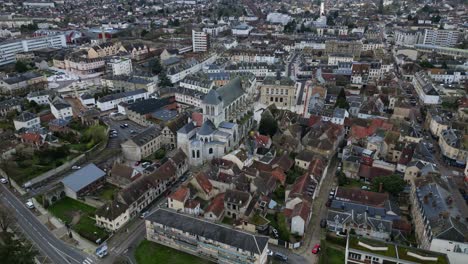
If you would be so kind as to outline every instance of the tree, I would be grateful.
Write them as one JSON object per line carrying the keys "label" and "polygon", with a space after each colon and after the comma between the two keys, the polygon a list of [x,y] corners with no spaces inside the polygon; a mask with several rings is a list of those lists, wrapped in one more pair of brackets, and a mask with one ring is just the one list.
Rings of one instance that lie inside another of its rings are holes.
{"label": "tree", "polygon": [[378,12],[379,10],[379,14],[383,14],[384,12],[384,4],[383,2],[385,1],[381,0],[379,2],[378,10],[379,8]]}
{"label": "tree", "polygon": [[345,174],[341,171],[337,171],[336,173],[338,180],[338,184],[339,186],[343,186],[347,184],[348,183],[348,179],[347,179]]}
{"label": "tree", "polygon": [[346,99],[346,95],[344,89],[341,89],[336,101],[335,108],[340,108],[349,109],[349,104]]}
{"label": "tree", "polygon": [[143,29],[140,35],[142,36],[140,37],[144,37],[150,32],[148,30],[144,29]]}
{"label": "tree", "polygon": [[434,68],[434,65],[429,62],[430,61],[425,60],[423,62],[422,60],[419,64],[421,67],[426,68]]}
{"label": "tree", "polygon": [[163,70],[163,68],[161,64],[159,59],[156,59],[151,62],[151,69],[152,73],[157,75],[161,73]]}
{"label": "tree", "polygon": [[272,137],[275,135],[278,129],[278,125],[277,122],[272,115],[268,112],[267,112],[263,114],[263,115],[260,122],[259,129],[260,134],[267,135],[268,135]]}
{"label": "tree", "polygon": [[2,238],[4,243],[0,243],[0,258],[2,261],[2,263],[30,264],[34,264],[35,263],[34,259],[37,253],[30,244],[29,242],[18,239],[14,239],[12,234],[7,233],[6,232]]}
{"label": "tree", "polygon": [[406,185],[405,180],[404,182],[403,178],[398,175],[391,175],[387,176],[383,176],[374,178],[372,184],[372,190],[375,191],[379,191],[381,183],[384,191],[388,192],[393,195],[396,196],[401,192],[403,191]]}
{"label": "tree", "polygon": [[28,71],[28,67],[27,64],[22,61],[17,61],[15,65],[15,70],[20,73],[23,73]]}
{"label": "tree", "polygon": [[159,86],[165,88],[163,87],[168,87],[172,86],[172,83],[168,77],[165,71],[163,70],[162,70],[159,75]]}
{"label": "tree", "polygon": [[1,204],[0,205],[0,231],[5,232],[6,232],[10,225],[15,222],[14,215],[14,213],[11,208],[5,205]]}

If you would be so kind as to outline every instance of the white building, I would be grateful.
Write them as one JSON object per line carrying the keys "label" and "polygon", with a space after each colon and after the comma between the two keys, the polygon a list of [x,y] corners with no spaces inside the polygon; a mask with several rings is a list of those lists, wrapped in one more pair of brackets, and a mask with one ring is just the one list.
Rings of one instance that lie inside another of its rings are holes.
{"label": "white building", "polygon": [[55,6],[55,2],[51,1],[50,2],[46,1],[25,1],[24,3],[23,1],[23,6],[29,8],[54,8]]}
{"label": "white building", "polygon": [[33,101],[39,105],[45,105],[49,104],[49,100],[51,92],[47,90],[39,90],[41,91],[36,91],[32,92],[27,95],[27,99],[30,103],[31,102]]}
{"label": "white building", "polygon": [[328,58],[328,65],[338,65],[340,61],[341,62],[353,62],[353,56],[339,55],[329,55]]}
{"label": "white building", "polygon": [[35,114],[28,112],[23,112],[13,120],[14,124],[16,130],[19,130],[23,128],[29,129],[30,128],[36,128],[40,127],[40,119]]}
{"label": "white building", "polygon": [[34,38],[26,39],[22,39],[8,40],[0,43],[0,65],[6,65],[4,64],[14,63],[16,60],[16,53],[32,51],[45,48],[61,48],[66,47],[66,39],[64,34],[60,34],[56,35],[43,36]]}
{"label": "white building", "polygon": [[204,52],[208,51],[209,47],[209,37],[208,33],[201,31],[192,30],[192,46],[193,52]]}
{"label": "white building", "polygon": [[236,36],[248,36],[253,28],[253,27],[250,26],[244,23],[242,24],[240,24],[232,28],[232,34]]}
{"label": "white building", "polygon": [[112,58],[107,64],[109,68],[109,70],[114,76],[121,75],[129,75],[133,72],[132,63],[131,59],[125,58]]}
{"label": "white building", "polygon": [[279,13],[273,12],[275,13],[269,13],[267,16],[267,21],[274,24],[278,24],[285,25],[289,23],[292,19],[292,17],[286,14]]}
{"label": "white building", "polygon": [[50,108],[52,113],[56,119],[67,119],[72,117],[73,113],[71,105],[62,98],[60,97],[55,97],[55,98],[49,101]]}
{"label": "white building", "polygon": [[148,92],[144,89],[139,89],[133,91],[125,92],[114,94],[112,94],[99,98],[97,102],[97,107],[102,111],[107,111],[116,108],[118,104],[123,103],[121,102],[130,103],[134,103],[132,102],[148,99]]}
{"label": "white building", "polygon": [[423,44],[428,45],[432,45],[446,47],[452,47],[456,45],[458,41],[459,37],[459,32],[454,30],[426,29],[424,35]]}
{"label": "white building", "polygon": [[435,88],[434,85],[427,74],[422,71],[415,74],[412,82],[415,89],[421,102],[424,104],[438,104],[440,100],[440,98],[439,94]]}

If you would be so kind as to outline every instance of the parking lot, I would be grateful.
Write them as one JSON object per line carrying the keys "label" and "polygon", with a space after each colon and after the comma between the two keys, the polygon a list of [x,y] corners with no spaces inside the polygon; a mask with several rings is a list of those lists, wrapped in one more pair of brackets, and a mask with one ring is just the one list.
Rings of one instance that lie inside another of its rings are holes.
{"label": "parking lot", "polygon": [[[113,130],[117,131],[117,137],[110,138],[108,142],[108,147],[111,148],[118,148],[120,145],[120,143],[124,142],[133,136],[137,134],[142,131],[144,127],[139,125],[132,121],[128,120],[113,120],[109,118],[105,117],[104,119],[103,117],[104,122],[108,124],[109,125],[111,130],[113,129]],[[121,127],[125,124],[129,125],[126,127]]]}

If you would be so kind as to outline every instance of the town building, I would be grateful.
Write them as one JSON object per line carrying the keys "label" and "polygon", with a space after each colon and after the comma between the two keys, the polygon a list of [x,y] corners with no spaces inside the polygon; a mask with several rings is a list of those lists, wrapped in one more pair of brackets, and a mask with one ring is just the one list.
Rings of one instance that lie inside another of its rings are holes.
{"label": "town building", "polygon": [[192,30],[192,46],[193,52],[205,52],[209,50],[210,46],[210,38],[209,34],[203,31],[200,31]]}
{"label": "town building", "polygon": [[13,122],[16,130],[25,129],[35,128],[39,128],[40,126],[40,121],[39,117],[32,113],[28,112],[22,112],[21,114],[14,118]]}
{"label": "town building", "polygon": [[283,109],[287,110],[294,111],[296,104],[296,83],[288,77],[283,77],[279,76],[277,77],[266,77],[260,86],[260,93],[261,95],[260,102],[267,106],[271,105],[275,105],[279,109]]}
{"label": "town building", "polygon": [[125,58],[111,58],[107,63],[108,68],[108,72],[112,74],[113,76],[124,75],[129,75],[133,72],[132,63],[131,59]]}
{"label": "town building", "polygon": [[73,112],[72,107],[69,103],[62,98],[58,96],[54,97],[56,98],[49,98],[49,102],[50,108],[52,113],[56,119],[68,119],[72,117],[73,116]]}
{"label": "town building", "polygon": [[106,111],[117,108],[117,105],[121,103],[128,103],[130,104],[139,101],[148,99],[148,94],[147,90],[143,89],[139,89],[137,90],[107,95],[102,97],[97,100],[97,107],[102,111]]}
{"label": "town building", "polygon": [[425,29],[424,36],[422,43],[422,44],[427,45],[432,45],[446,47],[454,47],[458,42],[459,36],[459,32],[455,30],[432,29],[431,29]]}
{"label": "town building", "polygon": [[157,126],[152,126],[147,128],[140,132],[121,144],[122,150],[124,157],[128,160],[135,161],[139,161],[149,156],[161,148],[162,142],[162,136],[161,131]]}
{"label": "town building", "polygon": [[211,222],[203,219],[194,217],[179,213],[169,209],[158,208],[154,213],[147,217],[146,222],[147,239],[194,255],[201,256],[215,262],[222,263],[245,263],[262,264],[267,263],[268,237],[256,235]]}
{"label": "town building", "polygon": [[95,164],[91,163],[67,176],[61,181],[64,187],[65,194],[69,197],[75,199],[82,197],[87,194],[98,189],[98,188],[102,187],[105,182],[106,173],[97,167]]}
{"label": "town building", "polygon": [[345,253],[345,263],[353,264],[366,263],[380,264],[387,263],[412,264],[439,263],[454,263],[449,260],[446,254],[412,247],[409,247],[391,243],[359,237],[354,235],[347,236],[347,241]]}
{"label": "town building", "polygon": [[2,50],[2,53],[0,57],[0,65],[4,65],[16,62],[16,54],[20,52],[27,52],[41,49],[46,48],[63,48],[67,46],[66,39],[64,34],[59,34],[55,35],[42,36],[33,38],[25,39],[19,39],[7,40],[0,43],[0,50]]}

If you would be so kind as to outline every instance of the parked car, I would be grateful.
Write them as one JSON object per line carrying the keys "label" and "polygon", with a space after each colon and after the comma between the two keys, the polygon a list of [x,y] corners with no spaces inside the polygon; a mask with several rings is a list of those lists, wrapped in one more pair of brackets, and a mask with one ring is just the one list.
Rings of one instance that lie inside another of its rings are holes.
{"label": "parked car", "polygon": [[149,214],[149,213],[150,212],[147,211],[143,212],[140,216],[141,220],[142,219],[146,218]]}
{"label": "parked car", "polygon": [[121,128],[125,128],[124,124],[121,124],[120,126]]}
{"label": "parked car", "polygon": [[320,227],[322,228],[326,228],[327,224],[327,220],[325,219],[321,219],[320,223]]}
{"label": "parked car", "polygon": [[370,187],[366,185],[365,185],[360,188],[363,190],[370,190]]}
{"label": "parked car", "polygon": [[122,125],[126,128],[130,126],[126,123]]}
{"label": "parked car", "polygon": [[130,133],[133,134],[138,133],[134,130],[130,130]]}
{"label": "parked car", "polygon": [[1,179],[0,177],[0,181],[3,185],[4,184],[8,183],[8,180],[7,179],[2,177]]}
{"label": "parked car", "polygon": [[330,207],[332,202],[332,199],[328,199],[325,205],[327,206],[325,207]]}
{"label": "parked car", "polygon": [[336,236],[341,237],[347,237],[347,233],[346,232],[338,231],[336,232]]}
{"label": "parked car", "polygon": [[275,238],[279,238],[279,232],[274,228],[273,227],[272,232]]}
{"label": "parked car", "polygon": [[77,170],[81,169],[81,167],[76,165],[74,166],[72,166],[72,170]]}
{"label": "parked car", "polygon": [[278,252],[274,252],[273,256],[278,259],[283,261],[287,261],[288,259],[288,257],[287,256],[283,254]]}
{"label": "parked car", "polygon": [[321,249],[320,244],[316,244],[313,248],[312,251],[313,254],[318,254],[319,253]]}
{"label": "parked car", "polygon": [[35,207],[33,202],[31,202],[33,201],[29,199],[25,204],[26,204],[27,208],[32,209],[36,208]]}
{"label": "parked car", "polygon": [[151,162],[147,162],[149,161],[145,162],[144,162],[141,164],[143,168],[146,168],[151,165]]}
{"label": "parked car", "polygon": [[268,249],[267,250],[267,255],[269,256],[273,256],[274,252],[272,250]]}

